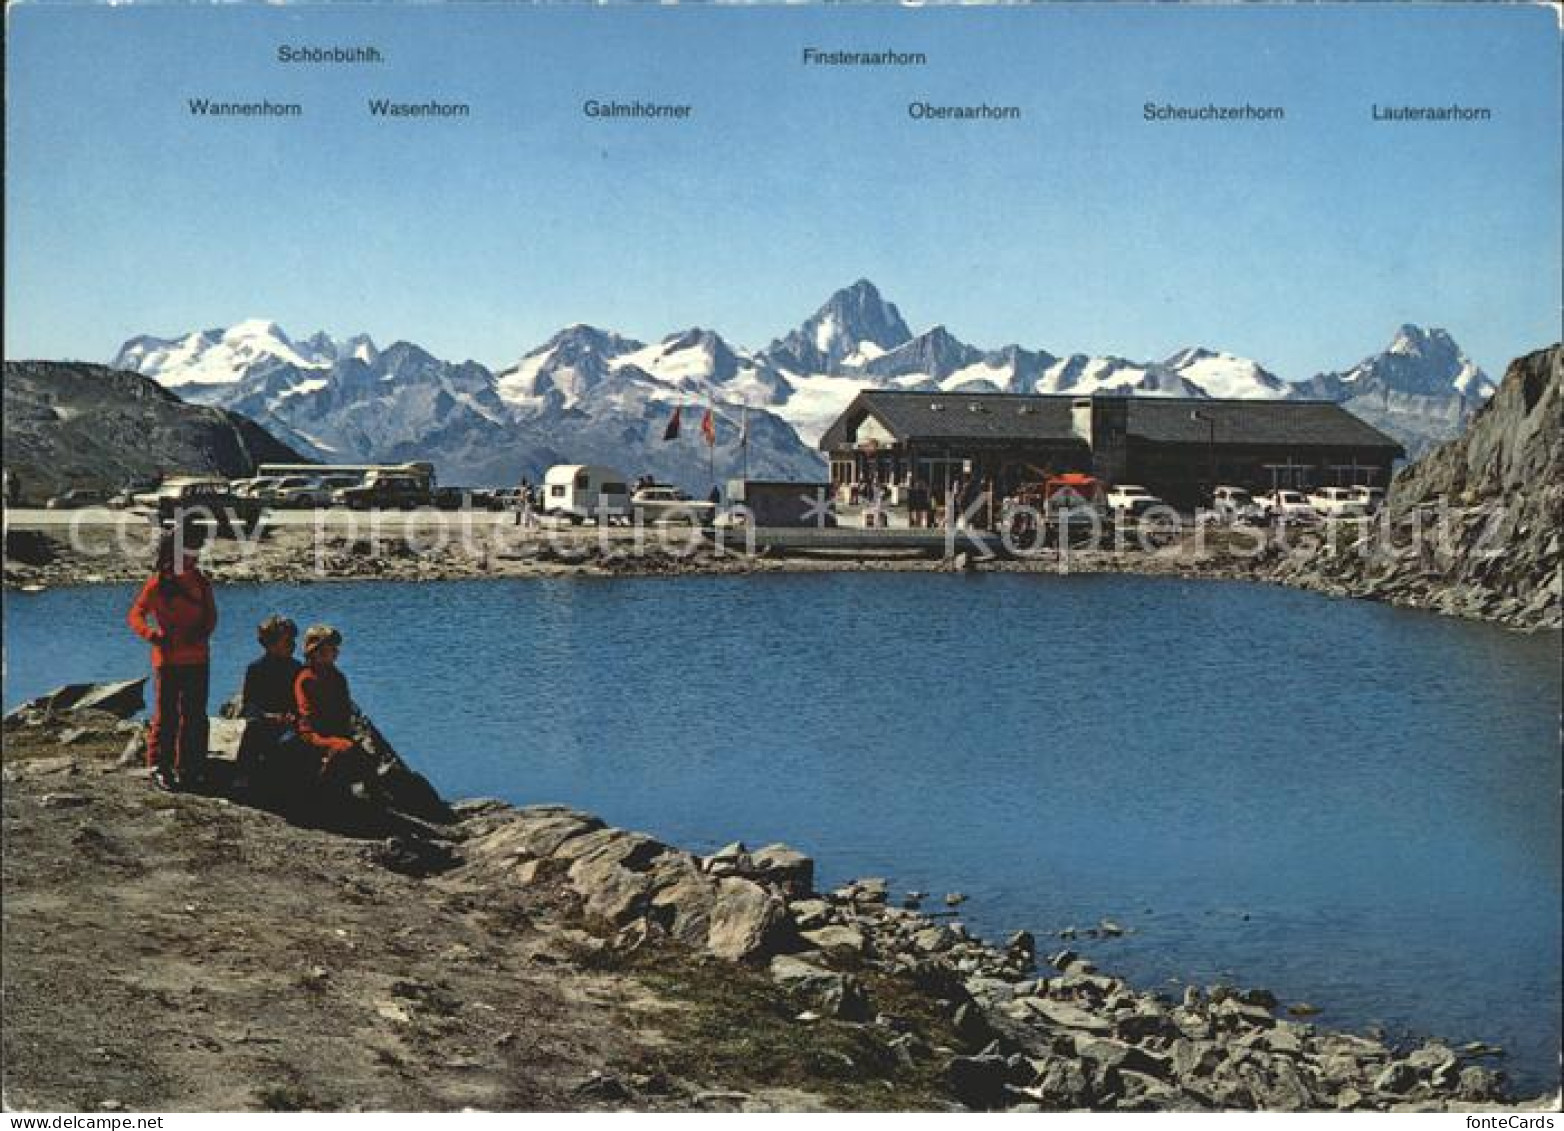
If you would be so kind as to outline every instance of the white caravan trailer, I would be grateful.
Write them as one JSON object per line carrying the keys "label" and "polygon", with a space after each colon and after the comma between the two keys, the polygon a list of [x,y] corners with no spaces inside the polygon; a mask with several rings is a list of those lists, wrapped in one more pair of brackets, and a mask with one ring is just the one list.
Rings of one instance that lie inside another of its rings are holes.
{"label": "white caravan trailer", "polygon": [[625,477],[616,469],[598,465],[554,465],[545,474],[541,509],[544,515],[566,517],[574,521],[595,520],[601,523],[610,518],[627,516],[630,512],[630,494]]}

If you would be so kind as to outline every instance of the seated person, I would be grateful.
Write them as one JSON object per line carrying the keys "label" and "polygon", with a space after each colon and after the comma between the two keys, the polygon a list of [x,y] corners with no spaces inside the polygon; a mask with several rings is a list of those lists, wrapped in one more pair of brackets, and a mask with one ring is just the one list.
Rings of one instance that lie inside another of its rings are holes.
{"label": "seated person", "polygon": [[255,784],[262,776],[275,777],[282,745],[292,737],[295,710],[294,685],[302,665],[293,657],[297,628],[293,621],[280,615],[271,615],[257,627],[257,636],[264,653],[247,667],[242,688],[240,716],[248,721],[238,754],[239,787]]}
{"label": "seated person", "polygon": [[302,645],[306,662],[293,684],[298,736],[319,755],[318,778],[330,789],[369,800],[382,801],[373,758],[355,740],[353,730],[353,708],[347,680],[336,664],[342,641],[341,633],[328,625],[316,624],[306,631]]}

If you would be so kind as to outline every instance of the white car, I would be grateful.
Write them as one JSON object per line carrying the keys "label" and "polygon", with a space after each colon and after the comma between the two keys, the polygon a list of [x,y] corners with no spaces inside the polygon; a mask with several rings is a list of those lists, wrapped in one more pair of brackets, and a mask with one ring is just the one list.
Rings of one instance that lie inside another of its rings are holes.
{"label": "white car", "polygon": [[286,476],[264,493],[263,498],[273,505],[283,507],[316,507],[330,505],[332,492],[322,487],[316,479],[305,476]]}
{"label": "white car", "polygon": [[1165,505],[1164,500],[1150,492],[1142,486],[1130,484],[1119,484],[1110,489],[1106,497],[1106,504],[1109,510],[1120,516],[1139,517],[1152,508]]}
{"label": "white car", "polygon": [[1263,508],[1267,518],[1296,523],[1311,523],[1319,521],[1319,514],[1301,491],[1289,489],[1279,489],[1260,496],[1257,501]]}
{"label": "white car", "polygon": [[1321,487],[1308,497],[1308,502],[1321,517],[1333,519],[1360,518],[1367,514],[1367,509],[1363,502],[1359,500],[1353,488],[1339,487]]}
{"label": "white car", "polygon": [[1383,507],[1385,500],[1385,490],[1379,487],[1365,486],[1356,486],[1351,489],[1354,496],[1364,507],[1366,512],[1370,514],[1376,513]]}
{"label": "white car", "polygon": [[653,484],[634,491],[630,501],[631,509],[644,523],[669,522],[682,522],[697,525],[709,519],[715,510],[713,503],[693,500],[686,492],[667,484]]}
{"label": "white car", "polygon": [[1214,489],[1212,507],[1219,519],[1230,522],[1259,521],[1264,519],[1264,509],[1255,499],[1251,492],[1245,488],[1227,485],[1221,485]]}

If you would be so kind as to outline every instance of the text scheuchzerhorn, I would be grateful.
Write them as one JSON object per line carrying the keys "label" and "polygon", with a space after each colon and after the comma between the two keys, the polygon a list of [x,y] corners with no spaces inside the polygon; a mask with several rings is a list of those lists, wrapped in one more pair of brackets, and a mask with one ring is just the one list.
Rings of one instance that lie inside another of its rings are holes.
{"label": "text scheuchzerhorn", "polygon": [[385,62],[382,54],[375,46],[320,46],[279,44],[276,50],[276,61],[285,64],[377,64]]}
{"label": "text scheuchzerhorn", "polygon": [[368,103],[369,114],[374,117],[402,119],[441,119],[464,118],[471,116],[471,106],[464,102],[442,102],[435,100],[416,102],[402,102],[385,99],[371,99]]}
{"label": "text scheuchzerhorn", "polygon": [[191,98],[187,100],[188,111],[192,116],[234,118],[280,118],[301,117],[303,113],[302,105],[298,103],[274,102],[269,100],[251,101],[220,101],[203,98]]}
{"label": "text scheuchzerhorn", "polygon": [[1211,103],[1200,105],[1178,105],[1170,103],[1145,102],[1142,110],[1143,120],[1151,122],[1193,121],[1198,122],[1260,122],[1283,121],[1286,117],[1286,109],[1280,106],[1257,106],[1247,103],[1236,105],[1218,105]]}
{"label": "text scheuchzerhorn", "polygon": [[1443,123],[1492,120],[1494,114],[1489,107],[1467,106],[1452,104],[1447,106],[1383,105],[1376,103],[1371,106],[1371,116],[1373,121],[1402,122],[1426,122]]}
{"label": "text scheuchzerhorn", "polygon": [[969,105],[941,105],[919,100],[909,103],[907,109],[908,116],[917,121],[995,121],[1018,120],[1022,117],[1022,108],[1014,105],[995,105],[984,103]]}
{"label": "text scheuchzerhorn", "polygon": [[607,100],[588,99],[582,103],[582,112],[585,117],[596,120],[646,120],[677,121],[690,119],[694,108],[688,104],[661,104],[634,100],[626,102]]}
{"label": "text scheuchzerhorn", "polygon": [[889,50],[871,52],[824,50],[806,46],[802,50],[801,61],[804,66],[892,67],[926,66],[928,61],[926,53]]}

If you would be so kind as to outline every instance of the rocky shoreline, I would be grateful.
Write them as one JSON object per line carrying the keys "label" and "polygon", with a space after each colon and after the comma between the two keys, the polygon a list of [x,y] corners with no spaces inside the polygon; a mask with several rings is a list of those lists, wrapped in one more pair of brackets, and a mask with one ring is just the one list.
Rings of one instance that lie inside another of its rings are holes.
{"label": "rocky shoreline", "polygon": [[[819,572],[995,571],[1050,574],[1108,573],[1276,583],[1335,596],[1371,600],[1489,622],[1522,631],[1557,630],[1564,622],[1558,571],[1547,581],[1546,563],[1528,568],[1543,579],[1518,590],[1512,578],[1470,579],[1448,559],[1431,556],[1426,546],[1390,533],[1369,538],[1331,537],[1310,530],[1255,551],[1261,533],[1209,530],[1154,549],[1046,551],[1031,557],[981,559],[966,550],[944,559],[915,556],[869,558],[718,552],[708,543],[673,549],[581,534],[446,545],[433,549],[402,537],[360,538],[329,536],[317,546],[306,530],[283,528],[251,544],[219,539],[208,544],[202,562],[217,584],[291,584],[367,580],[422,582],[494,579],[664,577]],[[19,591],[92,584],[127,584],[143,580],[151,552],[151,531],[134,531],[124,552],[85,554],[72,551],[62,538],[41,529],[8,531],[4,587]],[[1488,512],[1475,507],[1455,515],[1461,530],[1486,521]],[[1559,557],[1555,535],[1549,561]]]}
{"label": "rocky shoreline", "polygon": [[[817,892],[811,858],[784,844],[695,854],[562,805],[514,806],[491,799],[444,804],[391,752],[385,774],[417,817],[395,814],[388,828],[304,828],[223,795],[160,795],[143,780],[132,683],[71,694],[7,717],[4,777],[7,1106],[39,1108],[454,1108],[1077,1110],[1485,1110],[1512,1101],[1487,1045],[1395,1047],[1376,1039],[1314,1027],[1262,989],[1188,988],[1178,1000],[1134,987],[1070,948],[1044,954],[1025,931],[995,946],[874,877]],[[367,1051],[362,1064],[319,1068],[321,1032]],[[213,1093],[213,1063],[251,1089]],[[233,723],[214,719],[219,748],[237,740]],[[593,992],[562,1001],[559,986],[589,983]],[[163,1024],[184,1036],[140,1045]]]}

